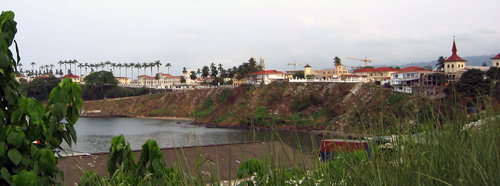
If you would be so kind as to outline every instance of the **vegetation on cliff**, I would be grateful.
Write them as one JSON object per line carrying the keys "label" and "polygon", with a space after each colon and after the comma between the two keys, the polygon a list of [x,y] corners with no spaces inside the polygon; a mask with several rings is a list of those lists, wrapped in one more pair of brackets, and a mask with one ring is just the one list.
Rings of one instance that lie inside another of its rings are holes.
{"label": "vegetation on cliff", "polygon": [[242,86],[235,88],[226,88],[206,89],[160,94],[154,94],[131,98],[113,99],[84,102],[84,110],[100,110],[108,116],[179,117],[195,118],[196,122],[223,127],[256,127],[286,129],[326,129],[339,131],[360,132],[370,130],[381,132],[391,130],[396,126],[410,123],[424,101],[428,101],[425,97],[394,92],[373,84],[275,84],[259,86]]}

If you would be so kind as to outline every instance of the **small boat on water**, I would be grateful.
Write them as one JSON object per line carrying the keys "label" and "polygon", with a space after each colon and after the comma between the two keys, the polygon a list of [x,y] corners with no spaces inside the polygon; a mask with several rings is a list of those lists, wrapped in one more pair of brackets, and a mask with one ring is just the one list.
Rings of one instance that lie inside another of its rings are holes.
{"label": "small boat on water", "polygon": [[348,154],[361,151],[366,151],[368,155],[369,159],[371,157],[370,152],[370,147],[367,140],[361,140],[341,139],[326,139],[328,140],[323,140],[321,143],[320,157],[322,161],[333,160],[337,158],[341,153],[346,153]]}

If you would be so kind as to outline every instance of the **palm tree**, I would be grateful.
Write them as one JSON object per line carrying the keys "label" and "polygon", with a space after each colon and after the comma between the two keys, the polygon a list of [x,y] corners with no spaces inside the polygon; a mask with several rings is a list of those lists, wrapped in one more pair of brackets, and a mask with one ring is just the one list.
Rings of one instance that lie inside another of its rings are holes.
{"label": "palm tree", "polygon": [[172,65],[169,63],[168,63],[164,66],[168,68],[168,74],[170,74],[169,71],[169,69]]}
{"label": "palm tree", "polygon": [[69,63],[65,60],[64,59],[63,63],[65,66],[65,72],[67,72],[67,63]]}
{"label": "palm tree", "polygon": [[62,70],[62,66],[61,66],[64,62],[61,60],[56,63],[60,65],[60,68],[58,69]]}
{"label": "palm tree", "polygon": [[116,64],[116,67],[119,69],[120,73],[120,78],[122,76],[121,71],[122,66],[123,67],[121,63],[117,63],[119,64]]}
{"label": "palm tree", "polygon": [[142,67],[140,63],[139,62],[135,64],[134,67],[137,68],[138,72],[137,75],[138,73],[138,77],[140,72],[139,71]]}
{"label": "palm tree", "polygon": [[34,70],[34,66],[37,64],[35,62],[31,62],[30,65],[32,66],[32,70]]}
{"label": "palm tree", "polygon": [[444,62],[447,58],[443,56],[440,56],[437,61],[436,66],[437,66],[436,71],[440,71],[440,72],[444,71]]}
{"label": "palm tree", "polygon": [[76,75],[76,71],[77,65],[78,64],[80,63],[75,59],[73,60],[72,61],[73,65],[74,64],[75,69],[74,73],[75,72]]}
{"label": "palm tree", "polygon": [[339,69],[341,68],[342,64],[341,60],[337,55],[334,59],[334,63],[336,70],[336,75],[339,76]]}
{"label": "palm tree", "polygon": [[113,72],[112,72],[114,76],[117,76],[113,73],[115,72],[115,67],[117,67],[116,63],[112,63],[110,64],[113,69]]}
{"label": "palm tree", "polygon": [[150,67],[149,66],[149,64],[145,62],[143,62],[141,66],[143,69],[144,67],[144,75],[146,75],[146,68]]}
{"label": "palm tree", "polygon": [[162,66],[162,62],[161,64],[160,60],[156,60],[154,63],[154,64],[157,68],[157,73],[159,73],[159,67]]}
{"label": "palm tree", "polygon": [[108,71],[110,71],[110,67],[111,63],[110,61],[106,61],[104,62],[105,66],[109,67],[108,68]]}
{"label": "palm tree", "polygon": [[132,78],[133,80],[133,71],[135,67],[135,63],[131,63],[133,62],[129,63],[129,67],[131,70]]}
{"label": "palm tree", "polygon": [[84,67],[84,64],[83,63],[79,63],[78,66],[80,70],[80,74],[82,74],[81,69],[82,71],[82,67]]}
{"label": "palm tree", "polygon": [[150,73],[152,77],[152,72],[154,65],[155,67],[155,62],[149,62],[148,66],[150,67]]}

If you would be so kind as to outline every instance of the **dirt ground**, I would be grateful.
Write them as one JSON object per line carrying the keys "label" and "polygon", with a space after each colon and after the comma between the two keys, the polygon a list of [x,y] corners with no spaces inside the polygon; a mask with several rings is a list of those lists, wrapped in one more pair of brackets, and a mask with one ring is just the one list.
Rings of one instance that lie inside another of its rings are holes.
{"label": "dirt ground", "polygon": [[[181,167],[185,170],[191,170],[183,172],[193,175],[198,174],[195,167],[201,157],[205,161],[199,169],[201,174],[208,180],[211,176],[222,180],[231,180],[235,178],[237,170],[240,164],[251,158],[255,158],[264,162],[264,160],[273,158],[277,164],[282,165],[287,168],[296,166],[301,167],[305,166],[309,168],[311,165],[311,157],[282,143],[276,141],[274,142],[253,142],[230,144],[224,144],[204,146],[190,147],[169,148],[161,149],[165,157],[167,166],[172,167]],[[93,170],[102,177],[106,176],[106,169],[108,154],[106,153],[97,154],[77,155],[60,160],[57,166],[66,174],[66,183],[63,185],[76,185],[83,174],[83,170]],[[137,161],[139,160],[141,151],[134,151]]]}

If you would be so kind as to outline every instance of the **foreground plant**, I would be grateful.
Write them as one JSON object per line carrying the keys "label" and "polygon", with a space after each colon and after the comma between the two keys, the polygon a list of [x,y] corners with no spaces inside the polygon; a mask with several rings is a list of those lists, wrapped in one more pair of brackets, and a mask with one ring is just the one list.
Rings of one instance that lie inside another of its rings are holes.
{"label": "foreground plant", "polygon": [[15,60],[9,48],[15,42],[14,37],[17,31],[13,12],[7,10],[0,15],[0,98],[0,142],[0,185],[60,185],[57,180],[64,180],[64,174],[56,167],[57,161],[55,154],[63,141],[71,145],[77,138],[73,126],[78,119],[82,103],[80,86],[68,78],[63,81],[50,92],[50,100],[45,107],[38,101],[32,98],[25,98],[19,88],[19,84],[14,76],[20,59],[19,54]]}

